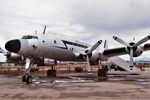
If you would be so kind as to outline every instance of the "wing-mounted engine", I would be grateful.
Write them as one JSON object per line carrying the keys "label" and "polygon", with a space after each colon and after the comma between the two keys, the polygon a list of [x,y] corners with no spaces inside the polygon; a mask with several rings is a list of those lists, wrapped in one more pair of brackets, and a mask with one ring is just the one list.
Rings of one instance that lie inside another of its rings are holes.
{"label": "wing-mounted engine", "polygon": [[[126,50],[128,53],[129,55],[131,51],[132,48],[133,52],[133,57],[137,57],[141,55],[142,55],[143,51],[144,51],[142,47],[141,46],[137,46],[133,47],[128,46],[127,45]],[[136,43],[132,42],[128,44],[132,45],[131,46],[135,44]]]}
{"label": "wing-mounted engine", "polygon": [[78,54],[75,55],[81,59],[83,59],[87,61],[87,69],[90,74],[92,70],[92,69],[90,65],[90,61],[91,63],[95,61],[96,62],[98,58],[98,52],[97,54],[95,50],[102,42],[102,40],[101,40],[97,42],[93,45],[93,46],[85,50],[85,52]]}
{"label": "wing-mounted engine", "polygon": [[128,43],[121,39],[115,36],[113,37],[114,39],[115,40],[122,44],[126,46],[127,49],[125,50],[129,53],[130,57],[130,66],[132,70],[133,66],[133,62],[134,64],[133,60],[133,56],[134,57],[140,56],[143,52],[143,50],[141,46],[140,45],[144,43],[149,40],[150,40],[150,35],[146,36],[145,38],[143,38],[139,41],[135,43],[134,42]]}
{"label": "wing-mounted engine", "polygon": [[[89,57],[90,64],[95,64],[96,63],[97,65],[98,62],[100,53],[99,53],[95,51],[92,52],[92,53],[88,55]],[[85,62],[87,60],[86,55],[87,57],[86,53],[79,53],[81,54],[76,54],[76,59],[78,59],[80,61],[84,60]]]}
{"label": "wing-mounted engine", "polygon": [[93,51],[90,58],[90,64],[94,65],[92,64],[98,64],[99,58],[99,53],[97,51]]}
{"label": "wing-mounted engine", "polygon": [[14,61],[22,60],[22,57],[21,56],[14,53],[9,53],[6,55],[7,59],[7,60]]}
{"label": "wing-mounted engine", "polygon": [[142,55],[143,51],[142,47],[137,47],[136,51],[134,51],[133,56],[133,57],[137,57],[141,55]]}
{"label": "wing-mounted engine", "polygon": [[6,62],[16,62],[24,60],[25,59],[21,56],[17,54],[6,51],[1,48],[0,49],[1,53],[5,54],[3,55],[6,56]]}

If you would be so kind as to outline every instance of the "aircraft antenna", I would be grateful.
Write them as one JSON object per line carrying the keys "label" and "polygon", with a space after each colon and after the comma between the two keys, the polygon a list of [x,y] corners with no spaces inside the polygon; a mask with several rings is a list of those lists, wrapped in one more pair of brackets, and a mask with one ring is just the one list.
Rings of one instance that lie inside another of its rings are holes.
{"label": "aircraft antenna", "polygon": [[37,30],[35,30],[35,34],[37,34]]}
{"label": "aircraft antenna", "polygon": [[45,34],[46,28],[46,27],[45,25],[43,32],[43,34]]}
{"label": "aircraft antenna", "polygon": [[135,41],[135,37],[134,36],[133,41]]}

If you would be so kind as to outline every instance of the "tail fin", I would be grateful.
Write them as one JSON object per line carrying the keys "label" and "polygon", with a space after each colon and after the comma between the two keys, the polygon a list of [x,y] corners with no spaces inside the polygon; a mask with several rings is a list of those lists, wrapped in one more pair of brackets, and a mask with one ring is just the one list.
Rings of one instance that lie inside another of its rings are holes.
{"label": "tail fin", "polygon": [[105,40],[104,45],[104,49],[107,50],[108,48],[108,44],[107,40]]}

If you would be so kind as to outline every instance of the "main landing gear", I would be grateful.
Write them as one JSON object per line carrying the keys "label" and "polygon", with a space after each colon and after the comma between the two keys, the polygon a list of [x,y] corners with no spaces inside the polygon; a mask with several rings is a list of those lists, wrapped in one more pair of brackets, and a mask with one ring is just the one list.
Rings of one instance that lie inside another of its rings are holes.
{"label": "main landing gear", "polygon": [[99,79],[103,79],[101,78],[106,79],[107,78],[108,66],[106,65],[101,67],[103,68],[101,69],[99,69],[97,73]]}
{"label": "main landing gear", "polygon": [[27,58],[26,60],[25,69],[24,73],[22,77],[22,82],[26,82],[28,84],[32,83],[32,77],[30,72],[31,66],[35,60],[35,58],[28,58],[30,59]]}
{"label": "main landing gear", "polygon": [[[27,58],[26,60],[25,69],[24,73],[22,77],[22,82],[26,82],[28,84],[32,83],[32,77],[30,72],[31,66],[34,62],[36,58],[35,57],[33,58]],[[56,69],[55,71],[54,67],[53,65],[51,69],[47,71],[47,76],[50,77],[56,77]]]}
{"label": "main landing gear", "polygon": [[32,77],[30,73],[24,73],[24,75],[22,77],[22,82],[26,82],[28,84],[32,83]]}
{"label": "main landing gear", "polygon": [[56,71],[54,68],[54,66],[50,66],[53,67],[47,71],[47,77],[56,77],[57,72]]}

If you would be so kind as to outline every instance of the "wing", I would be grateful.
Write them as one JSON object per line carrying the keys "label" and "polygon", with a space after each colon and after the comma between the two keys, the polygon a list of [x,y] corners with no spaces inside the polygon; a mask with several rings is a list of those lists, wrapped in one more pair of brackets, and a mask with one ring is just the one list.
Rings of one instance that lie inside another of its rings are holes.
{"label": "wing", "polygon": [[102,52],[103,56],[110,57],[122,55],[128,54],[128,53],[125,47],[119,47],[121,48],[116,48],[104,50],[103,54]]}
{"label": "wing", "polygon": [[[128,52],[126,48],[127,47],[119,47],[121,48],[116,48],[104,50],[104,52],[102,54],[107,57],[110,57],[123,55],[128,54]],[[150,50],[150,44],[146,44],[142,47],[144,51]]]}
{"label": "wing", "polygon": [[117,66],[126,71],[132,72],[135,72],[136,70],[136,72],[140,70],[134,66],[132,70],[130,70],[130,63],[129,63],[121,58],[119,57],[110,57],[108,60],[116,64],[117,65],[119,65]]}

